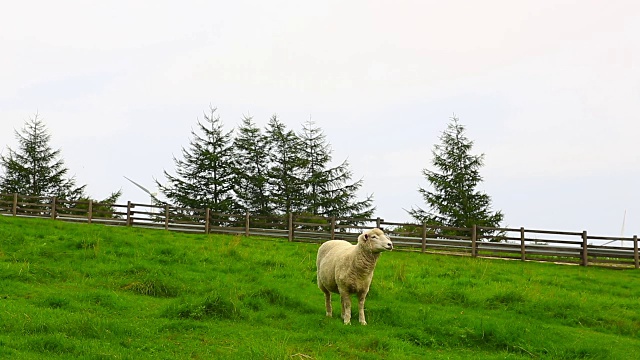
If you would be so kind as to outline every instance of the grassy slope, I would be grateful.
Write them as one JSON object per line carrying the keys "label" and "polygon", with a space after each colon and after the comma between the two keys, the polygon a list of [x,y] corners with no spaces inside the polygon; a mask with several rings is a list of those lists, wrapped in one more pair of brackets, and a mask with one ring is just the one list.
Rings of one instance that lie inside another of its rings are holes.
{"label": "grassy slope", "polygon": [[[593,268],[395,252],[385,254],[380,258],[367,304],[368,326],[343,326],[338,318],[325,319],[323,297],[315,284],[315,253],[318,245],[277,240],[211,235],[187,235],[162,231],[73,224],[43,220],[0,217],[0,358],[34,359],[53,358],[118,359],[167,358],[271,358],[275,359],[324,358],[380,359],[385,358],[546,358],[563,359],[586,358],[635,358],[640,347],[640,271]],[[334,297],[334,309],[339,309],[338,297]]]}

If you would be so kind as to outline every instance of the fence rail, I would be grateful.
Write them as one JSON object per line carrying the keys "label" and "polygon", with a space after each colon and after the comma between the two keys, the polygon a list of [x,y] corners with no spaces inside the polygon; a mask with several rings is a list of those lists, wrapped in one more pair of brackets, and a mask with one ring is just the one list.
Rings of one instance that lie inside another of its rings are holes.
{"label": "fence rail", "polygon": [[49,218],[62,221],[96,223],[115,226],[128,226],[194,233],[217,233],[286,238],[291,241],[320,242],[333,239],[341,239],[354,242],[361,231],[373,227],[383,228],[391,236],[395,246],[413,251],[460,255],[557,262],[578,264],[583,266],[594,265],[620,266],[640,268],[638,237],[591,236],[585,231],[577,232],[516,228],[494,228],[475,226],[468,228],[458,228],[399,222],[388,222],[381,218],[357,219],[313,216],[301,214],[271,215],[233,214],[215,213],[207,209],[194,209],[128,202],[124,204],[108,204],[90,201],[70,201],[53,197],[37,197],[14,194],[0,194],[0,214],[10,216]]}

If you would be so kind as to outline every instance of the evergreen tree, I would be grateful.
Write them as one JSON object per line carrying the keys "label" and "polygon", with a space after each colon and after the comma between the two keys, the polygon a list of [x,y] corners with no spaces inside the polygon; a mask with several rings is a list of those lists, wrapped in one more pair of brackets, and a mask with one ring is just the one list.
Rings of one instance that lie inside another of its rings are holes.
{"label": "evergreen tree", "polygon": [[60,150],[53,150],[49,144],[51,137],[46,128],[44,123],[36,112],[34,118],[29,118],[20,132],[14,131],[18,142],[18,148],[17,152],[9,148],[6,156],[0,154],[0,162],[4,171],[0,178],[0,192],[7,193],[17,193],[23,195],[44,197],[55,196],[71,201],[75,201],[84,196],[84,192],[86,185],[76,186],[74,177],[68,177],[68,170],[64,165]]}
{"label": "evergreen tree", "polygon": [[305,160],[303,179],[306,184],[305,198],[304,202],[307,212],[314,215],[343,217],[364,218],[371,217],[375,208],[372,205],[372,196],[368,196],[365,200],[358,201],[356,195],[362,184],[362,180],[351,183],[352,174],[346,160],[336,167],[328,167],[332,159],[330,144],[326,142],[326,137],[320,128],[316,126],[314,122],[309,121],[304,124],[300,137],[302,144],[302,156]]}
{"label": "evergreen tree", "polygon": [[192,137],[189,149],[182,148],[183,159],[174,159],[176,167],[176,176],[172,176],[165,169],[164,174],[167,180],[167,185],[163,185],[156,181],[161,192],[176,205],[186,208],[200,209],[209,208],[212,212],[231,213],[237,208],[233,196],[233,156],[231,144],[231,131],[225,133],[219,116],[215,113],[217,109],[210,106],[209,113],[204,113],[204,123],[198,120],[198,132],[191,130]]}
{"label": "evergreen tree", "polygon": [[489,227],[498,227],[503,218],[501,211],[491,212],[491,198],[486,194],[476,190],[477,185],[483,180],[479,172],[483,164],[484,155],[471,155],[473,142],[466,137],[464,126],[459,123],[459,119],[454,116],[440,138],[442,144],[435,144],[433,152],[433,166],[438,170],[423,169],[423,174],[433,189],[432,191],[420,187],[418,191],[423,197],[429,208],[429,212],[419,208],[410,210],[409,214],[418,221],[447,226],[468,228],[474,225]]}
{"label": "evergreen tree", "polygon": [[267,173],[269,166],[269,152],[267,141],[260,128],[258,128],[251,117],[244,117],[242,124],[238,129],[236,137],[233,142],[234,150],[234,168],[235,172],[234,191],[240,207],[244,210],[257,215],[269,215],[271,212],[268,190]]}
{"label": "evergreen tree", "polygon": [[326,169],[331,159],[331,152],[330,145],[326,143],[326,137],[320,128],[316,127],[314,123],[310,120],[303,125],[302,133],[299,137],[301,141],[301,153],[306,161],[306,166],[303,174],[307,189],[305,192],[305,200],[306,212],[315,215],[319,215],[324,211],[324,207],[328,205],[329,199],[324,198],[324,189],[330,188],[330,169]]}
{"label": "evergreen tree", "polygon": [[292,212],[298,212],[303,210],[303,201],[305,185],[301,178],[303,169],[305,166],[305,160],[301,154],[301,142],[297,135],[291,130],[287,130],[285,125],[277,119],[277,115],[273,115],[268,124],[266,131],[267,141],[270,151],[270,167],[268,171],[268,177],[269,193],[275,212],[282,214],[286,214]]}

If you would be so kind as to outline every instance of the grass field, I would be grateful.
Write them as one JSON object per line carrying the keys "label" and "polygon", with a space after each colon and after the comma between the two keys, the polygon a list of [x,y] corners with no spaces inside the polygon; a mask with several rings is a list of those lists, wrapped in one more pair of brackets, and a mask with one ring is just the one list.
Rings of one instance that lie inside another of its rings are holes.
{"label": "grass field", "polygon": [[[286,242],[281,240],[214,235],[189,235],[156,230],[112,227],[0,216],[0,358],[23,359],[436,359],[638,359],[640,346],[640,271],[597,268],[423,254],[395,251],[381,255],[366,306],[368,326],[343,325],[339,317],[325,318],[323,296],[315,284],[315,244]],[[339,310],[339,301],[336,295],[333,308]]]}

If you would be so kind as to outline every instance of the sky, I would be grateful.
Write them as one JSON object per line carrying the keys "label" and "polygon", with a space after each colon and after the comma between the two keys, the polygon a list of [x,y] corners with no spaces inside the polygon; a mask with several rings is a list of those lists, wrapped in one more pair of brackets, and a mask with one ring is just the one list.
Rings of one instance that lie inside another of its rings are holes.
{"label": "sky", "polygon": [[3,2],[0,22],[0,152],[18,148],[14,132],[37,113],[52,134],[50,145],[59,150],[77,184],[87,184],[87,193],[98,200],[122,188],[121,201],[148,202],[148,196],[126,180],[124,175],[156,192],[154,179],[164,182],[163,170],[173,172],[182,147],[189,145],[192,131],[211,103],[229,131],[238,126],[244,114],[251,116],[262,128],[275,113],[288,128],[298,131],[309,118],[322,128],[332,148],[335,164],[347,159],[355,179],[364,179],[360,197],[373,194],[377,216],[395,222],[411,220],[405,210],[426,205],[416,189],[429,186],[421,171],[431,167],[432,150],[454,113],[474,142],[472,154],[484,154],[483,181],[478,188],[492,197],[492,209],[504,212],[504,226],[567,231],[587,230],[590,234],[612,236],[640,234],[640,157],[638,153],[640,126],[640,1],[492,1],[177,1],[24,1]]}

